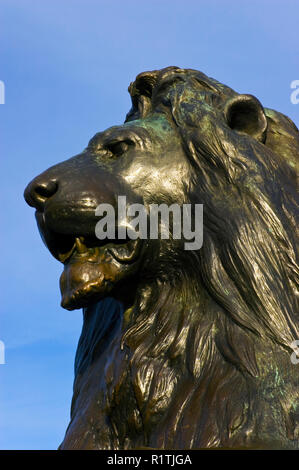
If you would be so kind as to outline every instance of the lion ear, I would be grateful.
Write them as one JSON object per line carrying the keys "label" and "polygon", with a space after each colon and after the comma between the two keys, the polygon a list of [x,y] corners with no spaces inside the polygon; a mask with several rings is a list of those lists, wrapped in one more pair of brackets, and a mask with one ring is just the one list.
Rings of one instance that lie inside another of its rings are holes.
{"label": "lion ear", "polygon": [[260,142],[264,143],[266,138],[267,124],[267,119],[263,107],[257,98],[248,94],[240,94],[232,98],[226,103],[224,112],[227,123],[231,129],[241,133],[245,133],[253,137]]}

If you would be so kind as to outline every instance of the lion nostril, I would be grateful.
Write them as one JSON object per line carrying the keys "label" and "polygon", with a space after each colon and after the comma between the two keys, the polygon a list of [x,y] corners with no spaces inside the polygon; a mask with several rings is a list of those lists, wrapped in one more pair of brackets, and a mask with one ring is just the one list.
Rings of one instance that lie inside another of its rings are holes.
{"label": "lion nostril", "polygon": [[41,181],[40,180],[34,180],[29,184],[25,190],[24,195],[26,201],[30,206],[34,207],[39,210],[43,210],[45,202],[58,191],[58,184],[56,180]]}
{"label": "lion nostril", "polygon": [[43,198],[43,199],[47,199],[54,195],[56,193],[58,186],[57,182],[55,180],[51,180],[50,182],[37,184],[34,189],[35,192],[37,196]]}

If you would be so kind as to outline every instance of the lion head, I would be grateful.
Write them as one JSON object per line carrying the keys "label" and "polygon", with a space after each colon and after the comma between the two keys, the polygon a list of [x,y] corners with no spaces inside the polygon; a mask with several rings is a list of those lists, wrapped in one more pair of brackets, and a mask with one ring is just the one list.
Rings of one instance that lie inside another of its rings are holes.
{"label": "lion head", "polygon": [[[26,201],[35,208],[39,230],[48,249],[64,266],[60,282],[63,308],[71,309],[84,308],[84,322],[75,362],[76,373],[70,425],[61,448],[102,449],[162,448],[297,448],[299,435],[299,369],[290,360],[293,341],[299,338],[296,299],[297,272],[296,255],[296,166],[299,149],[299,130],[286,116],[266,108],[252,95],[240,94],[198,71],[170,67],[140,74],[129,88],[133,104],[124,124],[96,134],[82,153],[45,171],[29,184],[25,192]],[[200,250],[184,250],[184,234],[180,237],[133,239],[118,237],[100,240],[95,236],[96,208],[101,204],[108,204],[116,210],[119,195],[126,196],[127,204],[141,204],[147,208],[153,204],[203,205],[203,244]]]}

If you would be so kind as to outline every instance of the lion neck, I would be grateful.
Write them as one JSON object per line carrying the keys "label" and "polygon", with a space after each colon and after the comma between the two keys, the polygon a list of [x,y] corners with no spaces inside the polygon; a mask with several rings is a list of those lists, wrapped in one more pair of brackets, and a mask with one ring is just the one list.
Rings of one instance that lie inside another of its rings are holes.
{"label": "lion neck", "polygon": [[[225,315],[205,290],[194,289],[192,283],[176,286],[156,281],[150,285],[143,286],[137,293],[134,305],[125,311],[122,303],[112,298],[108,298],[85,309],[83,327],[78,346],[75,363],[75,381],[70,424],[61,448],[109,449],[150,447],[157,448],[189,448],[243,445],[256,431],[248,416],[249,401],[254,397],[258,372],[255,368],[254,359],[248,360],[251,376],[238,365],[234,357],[230,357],[232,345],[228,343],[226,336],[228,325],[218,320]],[[245,336],[239,331],[233,331],[233,336],[243,344]],[[275,426],[269,413],[267,424]],[[246,354],[248,358],[252,352],[247,348]],[[263,413],[268,416],[264,406]]]}
{"label": "lion neck", "polygon": [[[165,414],[179,384],[182,393],[187,382],[190,390],[194,387],[192,374],[198,374],[200,366],[192,351],[191,342],[199,342],[197,321],[200,316],[201,307],[207,300],[194,293],[191,283],[179,286],[156,281],[138,289],[134,304],[130,309],[125,310],[122,303],[112,298],[108,298],[85,309],[83,327],[76,354],[74,392],[72,403],[71,420],[64,443],[74,442],[75,436],[79,438],[79,430],[83,428],[93,429],[92,422],[103,431],[98,441],[101,448],[113,448],[124,447],[129,435],[141,436],[140,446],[148,445],[152,431]],[[103,409],[118,430],[117,436],[112,436],[109,430],[109,439],[103,430],[106,426]],[[119,422],[130,421],[130,430],[120,427]],[[126,413],[126,417],[119,418],[120,402]],[[204,329],[212,327],[206,317]],[[128,446],[137,446],[140,437]],[[89,441],[86,448],[96,446]],[[204,344],[197,347],[203,348]]]}

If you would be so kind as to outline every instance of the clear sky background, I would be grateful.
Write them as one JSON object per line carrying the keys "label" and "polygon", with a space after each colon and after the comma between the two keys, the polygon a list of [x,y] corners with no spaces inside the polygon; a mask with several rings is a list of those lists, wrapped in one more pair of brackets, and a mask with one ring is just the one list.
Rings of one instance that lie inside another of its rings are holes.
{"label": "clear sky background", "polygon": [[126,88],[139,72],[173,65],[200,70],[240,92],[255,94],[265,106],[284,112],[299,126],[299,105],[290,104],[291,82],[299,79],[299,4],[297,0],[125,0],[0,0],[0,78],[5,84],[5,104],[0,106],[1,211],[0,336],[6,347],[6,364],[0,366],[0,449],[56,449],[62,440],[68,423],[72,388],[74,355],[82,323],[82,311],[67,312],[61,308],[58,280],[61,273],[61,265],[53,259],[42,243],[35,224],[34,211],[23,201],[23,189],[32,178],[50,166],[81,151],[96,132],[122,122],[131,105]]}

